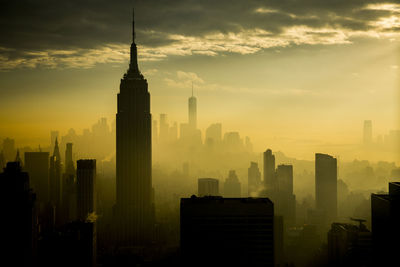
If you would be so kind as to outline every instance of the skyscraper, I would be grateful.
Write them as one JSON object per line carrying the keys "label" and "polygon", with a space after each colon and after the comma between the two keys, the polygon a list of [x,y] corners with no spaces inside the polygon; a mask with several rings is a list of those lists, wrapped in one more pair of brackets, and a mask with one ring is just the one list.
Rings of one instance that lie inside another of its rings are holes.
{"label": "skyscraper", "polygon": [[370,145],[372,142],[372,121],[370,120],[365,120],[364,122],[363,137],[363,141],[364,145]]}
{"label": "skyscraper", "polygon": [[65,173],[63,174],[62,185],[62,208],[63,218],[65,222],[75,220],[77,213],[76,211],[77,207],[77,195],[75,175],[76,175],[72,154],[72,143],[66,143],[65,160]]}
{"label": "skyscraper", "polygon": [[258,196],[258,192],[261,188],[261,174],[258,167],[258,163],[254,162],[251,162],[250,166],[248,169],[248,196],[250,197],[254,197]]}
{"label": "skyscraper", "polygon": [[3,155],[5,159],[5,163],[7,163],[9,161],[13,161],[15,158],[16,154],[15,145],[15,141],[14,139],[6,138],[3,141]]}
{"label": "skyscraper", "polygon": [[272,153],[271,149],[267,149],[263,154],[264,158],[264,176],[264,184],[267,194],[274,193],[276,192],[276,186],[275,171],[275,157]]}
{"label": "skyscraper", "polygon": [[293,165],[286,165],[282,164],[277,166],[276,173],[276,177],[277,183],[278,193],[276,197],[275,208],[276,214],[282,215],[286,225],[291,226],[295,224],[296,212],[296,201],[295,196],[293,193]]}
{"label": "skyscraper", "polygon": [[[152,122],[150,110],[150,96],[147,81],[143,76],[138,68],[137,55],[137,49],[135,41],[134,20],[133,18],[132,32],[133,38],[130,50],[130,62],[128,71],[121,80],[120,87],[120,91],[118,95],[118,110],[116,116],[116,218],[117,243],[121,246],[131,246],[140,245],[148,242],[152,232],[153,216],[152,189],[152,152],[151,137],[152,139],[151,126]],[[160,140],[161,138],[161,127],[160,129]]]}
{"label": "skyscraper", "polygon": [[226,179],[224,185],[224,197],[229,198],[236,198],[241,197],[241,184],[234,170],[230,170],[229,172],[229,176]]}
{"label": "skyscraper", "polygon": [[85,221],[91,213],[95,212],[96,208],[96,189],[95,191],[96,183],[96,160],[78,160],[77,163],[77,219],[81,221]]}
{"label": "skyscraper", "polygon": [[325,154],[315,153],[315,177],[316,199],[316,208],[324,213],[328,224],[332,222],[336,218],[337,214],[337,159],[329,155]]}
{"label": "skyscraper", "polygon": [[53,154],[50,158],[49,178],[49,182],[50,200],[52,204],[58,207],[61,201],[61,160],[57,138],[56,137],[55,142]]}
{"label": "skyscraper", "polygon": [[190,128],[194,130],[197,129],[197,100],[195,96],[194,98],[193,91],[193,86],[192,88],[192,95],[188,100],[188,123]]}

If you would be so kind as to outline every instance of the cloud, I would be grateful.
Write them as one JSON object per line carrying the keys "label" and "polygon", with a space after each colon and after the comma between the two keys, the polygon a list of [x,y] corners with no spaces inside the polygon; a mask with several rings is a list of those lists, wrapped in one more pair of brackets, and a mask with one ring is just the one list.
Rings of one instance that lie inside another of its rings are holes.
{"label": "cloud", "polygon": [[[207,0],[149,0],[136,2],[136,27],[141,61],[155,61],[164,60],[171,56],[218,56],[224,54],[251,54],[270,48],[289,47],[293,45],[316,45],[351,44],[356,37],[397,39],[400,34],[400,5],[396,1],[352,0],[329,1],[311,0],[294,1],[224,0],[215,1]],[[42,67],[55,68],[60,67],[89,68],[97,64],[113,62],[125,62],[128,50],[123,50],[131,41],[131,12],[128,11],[132,4],[129,0],[118,0],[114,1],[100,0],[95,3],[87,0],[69,0],[58,2],[43,0],[32,1],[22,0],[20,1],[8,1],[1,10],[0,23],[2,37],[0,41],[0,69],[4,70],[22,67]]]}

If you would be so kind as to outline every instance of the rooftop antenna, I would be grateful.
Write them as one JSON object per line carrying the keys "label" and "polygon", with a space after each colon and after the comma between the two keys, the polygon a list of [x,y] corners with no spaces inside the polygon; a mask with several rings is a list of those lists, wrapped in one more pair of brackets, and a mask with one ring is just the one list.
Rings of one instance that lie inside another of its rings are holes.
{"label": "rooftop antenna", "polygon": [[193,96],[193,80],[192,82],[192,98]]}

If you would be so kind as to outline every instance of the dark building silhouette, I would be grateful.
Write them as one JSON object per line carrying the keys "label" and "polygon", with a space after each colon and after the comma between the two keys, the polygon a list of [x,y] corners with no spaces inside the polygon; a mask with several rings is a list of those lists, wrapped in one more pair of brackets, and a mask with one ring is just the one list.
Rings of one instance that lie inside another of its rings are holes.
{"label": "dark building silhouette", "polygon": [[248,196],[258,196],[258,193],[261,189],[262,184],[261,183],[261,173],[258,166],[258,163],[254,162],[252,162],[251,161],[250,166],[248,169]]}
{"label": "dark building silhouette", "polygon": [[371,216],[374,258],[374,264],[380,264],[380,266],[388,266],[398,261],[398,256],[397,254],[400,250],[400,205],[400,182],[391,182],[389,185],[389,194],[371,194]]}
{"label": "dark building silhouette", "polygon": [[[120,245],[125,246],[131,246],[145,244],[151,237],[153,222],[152,181],[152,147],[151,140],[152,136],[151,129],[150,96],[147,81],[143,76],[138,68],[137,55],[137,49],[135,41],[134,21],[133,19],[132,31],[133,37],[133,41],[131,45],[129,69],[121,80],[120,87],[120,91],[118,95],[118,111],[116,115],[116,204],[115,209],[116,213],[116,222],[117,240]],[[161,127],[160,129],[160,143],[161,141]]]}
{"label": "dark building silhouette", "polygon": [[275,204],[275,213],[284,217],[285,225],[288,226],[294,226],[296,222],[296,198],[293,192],[293,165],[286,165],[282,164],[277,166],[276,173],[276,177],[278,189],[278,194],[276,197],[277,200]]}
{"label": "dark building silhouette", "polygon": [[30,178],[30,182],[32,187],[36,193],[37,197],[37,201],[40,203],[46,203],[50,200],[49,195],[49,152],[25,152],[25,164],[24,168],[29,174]]}
{"label": "dark building silhouette", "polygon": [[77,163],[77,219],[83,221],[87,221],[88,215],[96,211],[96,160],[89,159],[87,160],[78,160]]}
{"label": "dark building silhouette", "polygon": [[328,233],[328,250],[329,262],[331,266],[372,266],[371,260],[372,242],[371,232],[361,222],[359,226],[346,223],[332,223],[331,228]]}
{"label": "dark building silhouette", "polygon": [[95,222],[89,221],[75,221],[63,225],[55,232],[45,235],[40,241],[39,261],[40,261],[39,266],[50,266],[69,267],[73,266],[86,267],[92,267],[96,266],[96,248],[97,250],[96,226]]}
{"label": "dark building silhouette", "polygon": [[180,233],[181,237],[180,241],[183,264],[183,266],[274,266],[274,210],[273,203],[267,198],[236,198],[206,197],[200,198],[193,196],[190,198],[182,198],[180,206]]}
{"label": "dark building silhouette", "polygon": [[77,219],[77,200],[76,173],[73,161],[72,151],[73,143],[67,143],[65,153],[65,173],[63,174],[62,185],[62,208],[63,218],[64,222],[69,222]]}
{"label": "dark building silhouette", "polygon": [[264,171],[263,176],[264,180],[264,184],[267,195],[272,195],[277,192],[276,191],[275,162],[275,157],[270,149],[268,149],[264,152],[263,156],[264,164]]}
{"label": "dark building silhouette", "polygon": [[218,179],[210,178],[199,178],[198,181],[198,194],[200,197],[207,196],[219,196],[219,181]]}
{"label": "dark building silhouette", "polygon": [[240,183],[235,171],[230,169],[229,174],[224,183],[224,197],[229,198],[236,198],[241,197],[241,183]]}
{"label": "dark building silhouette", "polygon": [[36,260],[38,226],[35,202],[36,202],[36,197],[31,188],[29,182],[29,176],[27,172],[23,172],[19,162],[8,162],[6,167],[0,175],[0,181],[3,189],[1,194],[2,218],[3,231],[2,238],[3,247],[2,250],[3,255],[2,260],[3,264],[8,264],[11,266],[35,266]]}
{"label": "dark building silhouette", "polygon": [[56,220],[59,221],[60,210],[61,206],[61,160],[58,142],[57,138],[56,137],[53,154],[50,158],[49,179],[49,189],[50,201],[53,206],[55,206],[57,218]]}
{"label": "dark building silhouette", "polygon": [[316,200],[316,208],[325,214],[325,218],[328,224],[332,222],[336,219],[337,215],[337,159],[329,155],[317,153],[315,155],[315,178]]}

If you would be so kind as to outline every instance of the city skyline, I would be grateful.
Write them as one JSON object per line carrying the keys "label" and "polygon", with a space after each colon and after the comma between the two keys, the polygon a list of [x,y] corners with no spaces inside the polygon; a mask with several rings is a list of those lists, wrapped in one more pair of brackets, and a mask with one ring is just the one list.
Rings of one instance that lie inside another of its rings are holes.
{"label": "city skyline", "polygon": [[[248,7],[233,5],[231,12],[243,7],[245,12],[234,20],[220,5],[206,8],[205,2],[199,2],[199,10],[173,3],[168,11],[162,5],[156,13],[149,12],[149,3],[138,1],[139,12],[137,16],[140,58],[142,71],[151,81],[153,114],[167,113],[172,120],[180,122],[186,121],[186,100],[190,95],[193,82],[198,100],[198,128],[204,131],[211,123],[222,122],[226,131],[238,131],[252,138],[256,150],[261,151],[271,144],[297,157],[312,158],[312,151],[319,147],[334,155],[329,149],[360,142],[363,120],[373,120],[375,137],[399,129],[397,95],[399,66],[398,59],[398,34],[395,30],[399,4],[343,4],[339,6],[317,6],[308,13],[296,5],[286,12],[283,7],[268,2],[263,6],[251,0]],[[2,121],[0,138],[13,137],[23,144],[34,146],[47,140],[48,131],[55,129],[65,133],[71,127],[80,132],[101,117],[112,118],[116,105],[109,96],[117,93],[118,80],[129,59],[128,48],[129,40],[125,35],[130,19],[124,11],[118,20],[114,14],[126,3],[118,2],[112,7],[107,6],[93,7],[96,14],[103,14],[106,7],[110,9],[109,17],[103,20],[89,16],[87,20],[92,21],[95,29],[107,24],[110,28],[88,32],[86,36],[71,29],[61,39],[70,41],[63,45],[49,36],[47,47],[28,38],[25,44],[10,48],[26,31],[16,28],[15,37],[1,43],[2,58],[0,112]],[[323,14],[331,12],[341,17],[342,10],[356,25],[349,25],[328,17],[326,28],[300,19],[314,15],[324,21]],[[220,22],[215,25],[196,26],[195,20],[206,21],[212,10],[234,25],[233,29]],[[188,26],[174,27],[175,23],[188,14],[195,14],[193,20],[188,20]],[[18,49],[15,58],[23,60],[15,65],[8,49]],[[56,10],[61,18],[74,18],[71,13]],[[92,65],[83,65],[96,57],[86,54],[89,50],[99,56]],[[292,21],[277,21],[275,16],[288,19],[288,13],[293,15]],[[267,39],[259,30],[270,31],[271,39]],[[157,12],[170,27],[161,26]],[[306,33],[298,26],[302,23],[308,24]],[[203,45],[201,49],[190,44],[199,42]],[[49,29],[41,28],[44,35],[49,34]],[[32,59],[50,63],[31,63]],[[23,108],[30,109],[30,114],[22,113]],[[354,14],[363,15],[371,15],[357,19]],[[48,56],[47,60],[40,60],[43,53]],[[49,18],[58,26],[59,19]],[[28,137],[24,134],[27,129],[32,134]],[[85,14],[78,14],[79,18],[85,18]],[[269,46],[272,38],[275,46]],[[104,50],[105,44],[113,44]],[[216,46],[224,50],[216,52]],[[47,7],[38,5],[46,12]],[[239,38],[235,44],[232,37]],[[255,41],[250,44],[246,39]],[[14,79],[21,76],[25,79]]]}

